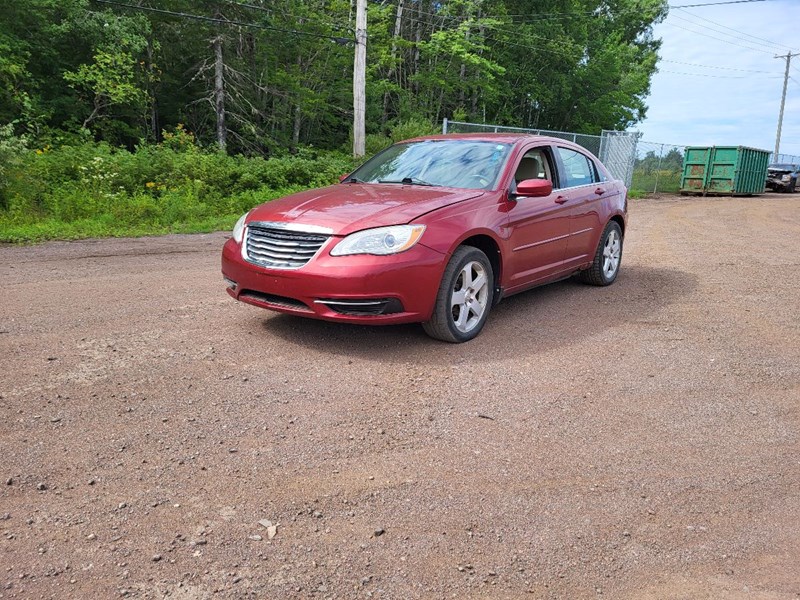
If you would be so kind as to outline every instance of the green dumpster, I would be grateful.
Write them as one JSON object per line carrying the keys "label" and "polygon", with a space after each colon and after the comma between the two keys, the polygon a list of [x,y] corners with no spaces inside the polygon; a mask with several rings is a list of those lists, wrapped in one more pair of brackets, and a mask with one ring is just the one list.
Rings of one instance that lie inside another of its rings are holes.
{"label": "green dumpster", "polygon": [[713,147],[688,147],[685,153],[680,190],[683,195],[691,193],[706,195],[756,195],[764,193],[767,169],[770,157],[770,151],[740,146],[715,146]]}

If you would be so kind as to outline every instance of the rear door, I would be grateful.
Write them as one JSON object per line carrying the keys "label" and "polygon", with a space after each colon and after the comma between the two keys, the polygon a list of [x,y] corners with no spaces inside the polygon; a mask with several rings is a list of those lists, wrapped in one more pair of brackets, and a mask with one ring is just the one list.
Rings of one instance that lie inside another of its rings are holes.
{"label": "rear door", "polygon": [[558,146],[556,150],[564,186],[562,192],[570,198],[570,230],[565,255],[565,266],[577,266],[590,260],[595,251],[595,246],[602,226],[601,219],[603,200],[614,194],[616,189],[612,182],[606,181],[592,159],[587,155],[573,148]]}
{"label": "rear door", "polygon": [[517,160],[510,191],[512,199],[517,182],[528,179],[549,179],[553,184],[554,191],[550,196],[533,198],[520,197],[510,200],[508,208],[509,244],[506,285],[509,292],[548,277],[562,269],[570,230],[570,208],[557,189],[558,183],[555,158],[550,146],[531,146],[526,148]]}

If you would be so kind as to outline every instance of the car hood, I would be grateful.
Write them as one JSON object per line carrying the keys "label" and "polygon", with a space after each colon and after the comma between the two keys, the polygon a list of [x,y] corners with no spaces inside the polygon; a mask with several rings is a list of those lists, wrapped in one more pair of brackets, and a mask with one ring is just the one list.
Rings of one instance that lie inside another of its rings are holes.
{"label": "car hood", "polygon": [[334,185],[324,188],[301,192],[258,206],[249,213],[248,221],[263,221],[282,222],[328,228],[335,235],[346,235],[363,229],[408,223],[424,214],[440,208],[481,196],[485,191],[397,184],[364,184],[352,183]]}

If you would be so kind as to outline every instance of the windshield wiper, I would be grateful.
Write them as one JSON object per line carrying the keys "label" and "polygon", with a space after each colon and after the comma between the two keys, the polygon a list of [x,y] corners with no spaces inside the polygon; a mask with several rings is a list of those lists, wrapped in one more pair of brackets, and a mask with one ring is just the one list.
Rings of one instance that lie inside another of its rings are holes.
{"label": "windshield wiper", "polygon": [[425,181],[414,177],[405,177],[401,180],[379,180],[379,183],[386,184],[403,184],[412,185],[429,186],[433,186],[434,184]]}
{"label": "windshield wiper", "polygon": [[350,177],[343,182],[348,183],[364,183],[364,181],[355,177]]}

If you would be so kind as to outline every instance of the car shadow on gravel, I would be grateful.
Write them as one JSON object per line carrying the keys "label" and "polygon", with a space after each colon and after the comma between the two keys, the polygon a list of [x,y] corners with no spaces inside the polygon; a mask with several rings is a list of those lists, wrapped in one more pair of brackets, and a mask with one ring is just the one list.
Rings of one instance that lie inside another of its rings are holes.
{"label": "car shadow on gravel", "polygon": [[262,321],[264,335],[273,335],[294,346],[340,356],[346,356],[383,363],[451,364],[455,361],[482,356],[484,362],[506,360],[550,351],[631,322],[656,320],[661,309],[689,294],[697,287],[697,277],[683,271],[635,265],[623,268],[615,285],[607,287],[592,287],[571,279],[534,289],[505,299],[494,308],[482,333],[475,339],[465,344],[449,344],[430,339],[418,324],[375,327],[334,323],[275,314]]}

